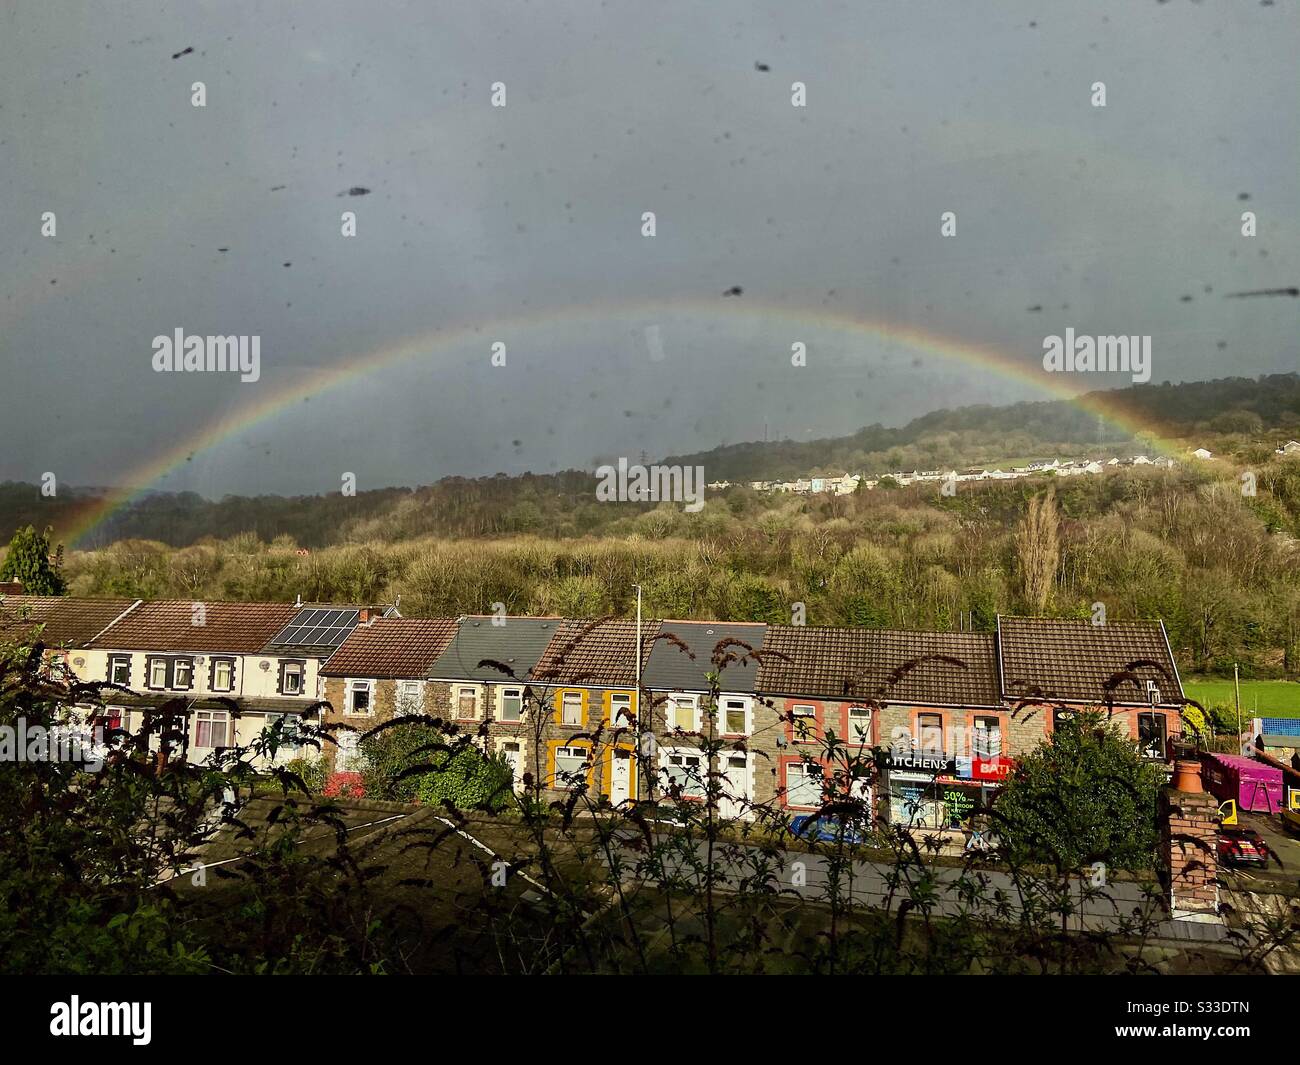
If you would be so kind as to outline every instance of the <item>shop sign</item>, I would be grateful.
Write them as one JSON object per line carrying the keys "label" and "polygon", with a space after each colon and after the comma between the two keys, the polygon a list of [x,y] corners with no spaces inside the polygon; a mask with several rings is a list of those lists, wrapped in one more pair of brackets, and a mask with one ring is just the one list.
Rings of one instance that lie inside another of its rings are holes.
{"label": "shop sign", "polygon": [[937,775],[956,775],[956,762],[940,753],[924,753],[919,751],[894,749],[884,751],[883,764],[886,769],[931,773]]}
{"label": "shop sign", "polygon": [[972,759],[972,778],[976,780],[1000,782],[1010,775],[1016,764],[1009,757],[997,756],[990,759]]}

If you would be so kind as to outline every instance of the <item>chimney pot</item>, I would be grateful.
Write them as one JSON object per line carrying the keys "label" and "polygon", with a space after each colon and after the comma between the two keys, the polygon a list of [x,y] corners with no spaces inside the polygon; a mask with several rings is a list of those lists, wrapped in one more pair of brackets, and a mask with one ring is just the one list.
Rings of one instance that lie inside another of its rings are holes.
{"label": "chimney pot", "polygon": [[1192,794],[1198,794],[1203,792],[1200,760],[1188,759],[1178,759],[1175,763],[1175,768],[1172,786],[1177,791]]}

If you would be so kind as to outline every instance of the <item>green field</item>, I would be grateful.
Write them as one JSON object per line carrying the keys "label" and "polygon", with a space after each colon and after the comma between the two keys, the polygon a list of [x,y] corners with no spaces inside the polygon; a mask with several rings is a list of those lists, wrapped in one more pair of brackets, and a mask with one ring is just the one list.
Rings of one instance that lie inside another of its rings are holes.
{"label": "green field", "polygon": [[[1242,719],[1257,716],[1300,717],[1300,682],[1275,680],[1244,680],[1240,681]],[[1232,678],[1204,677],[1190,677],[1183,680],[1185,694],[1207,707],[1218,705],[1234,708],[1234,687]]]}

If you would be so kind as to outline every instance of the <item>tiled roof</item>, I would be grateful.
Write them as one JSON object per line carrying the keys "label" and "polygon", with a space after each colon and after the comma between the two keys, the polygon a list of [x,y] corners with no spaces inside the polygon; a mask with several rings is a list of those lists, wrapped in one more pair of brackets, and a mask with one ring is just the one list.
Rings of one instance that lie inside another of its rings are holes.
{"label": "tiled roof", "polygon": [[[708,691],[707,674],[713,669],[712,658],[719,643],[725,640],[735,640],[756,651],[763,649],[767,626],[763,624],[699,621],[664,621],[660,623],[659,636],[646,663],[643,684],[647,687],[663,691]],[[753,692],[759,664],[751,657],[743,663],[739,659],[748,656],[744,646],[730,645],[723,652],[737,657],[722,670],[720,683],[722,692]],[[670,635],[690,649],[690,655],[674,643]]]}
{"label": "tiled roof", "polygon": [[458,623],[454,618],[425,619],[392,617],[376,619],[353,629],[345,641],[321,668],[322,675],[352,677],[417,679],[426,677],[431,666],[457,633]]}
{"label": "tiled roof", "polygon": [[134,599],[110,598],[105,599],[15,595],[0,598],[0,631],[18,633],[40,623],[44,626],[39,638],[48,646],[78,647],[85,645],[135,603]]}
{"label": "tiled roof", "polygon": [[[533,669],[564,620],[555,618],[471,616],[460,620],[456,635],[429,668],[428,675],[430,679],[502,682],[512,679],[525,680],[531,678]],[[481,665],[484,661],[497,663],[507,668],[509,673],[490,665]],[[505,624],[493,624],[499,620]]]}
{"label": "tiled roof", "polygon": [[142,603],[93,642],[96,648],[131,650],[218,652],[254,655],[282,628],[298,609],[290,603],[193,602],[186,600],[160,600]]}
{"label": "tiled roof", "polygon": [[874,698],[887,703],[991,707],[999,704],[994,637],[990,634],[836,628],[769,625],[757,686],[762,693],[829,698]]}
{"label": "tiled roof", "polygon": [[[1089,620],[1001,617],[999,623],[1003,693],[1010,699],[1024,698],[1036,689],[1046,698],[1103,705],[1107,700],[1109,687],[1113,704],[1149,704],[1145,681],[1153,681],[1161,693],[1161,704],[1178,703],[1183,693],[1161,621],[1111,621],[1095,627]],[[1134,676],[1121,679],[1123,672]]]}
{"label": "tiled roof", "polygon": [[[599,621],[564,620],[533,671],[535,677],[546,682],[575,684],[588,686],[633,687],[636,682],[636,621],[622,619],[607,619]],[[642,621],[642,668],[660,628],[659,621]]]}

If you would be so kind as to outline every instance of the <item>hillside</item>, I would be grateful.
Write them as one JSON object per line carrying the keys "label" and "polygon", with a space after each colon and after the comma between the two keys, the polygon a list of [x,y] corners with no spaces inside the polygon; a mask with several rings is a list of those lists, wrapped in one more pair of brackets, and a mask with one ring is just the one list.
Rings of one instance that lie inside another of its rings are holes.
{"label": "hillside", "polygon": [[[625,534],[647,509],[635,503],[597,503],[591,471],[569,471],[557,474],[445,479],[419,488],[384,488],[354,496],[229,496],[213,501],[193,493],[148,493],[113,515],[79,546],[94,547],[125,539],[151,540],[177,547],[247,534],[266,543],[283,536],[311,549],[355,539],[398,541],[427,536],[470,538],[525,534],[553,537]],[[1123,434],[1072,404],[1061,401],[935,411],[898,428],[868,426],[849,436],[804,442],[779,441],[738,444],[663,460],[671,464],[703,465],[706,479],[741,481],[863,470],[958,468],[1040,458],[1126,455],[1150,449],[1149,443]],[[1300,435],[1300,374],[1264,378],[1137,386],[1105,394],[1108,402],[1142,424],[1160,426],[1161,434],[1220,452],[1266,458],[1282,438]],[[61,487],[57,498],[44,498],[34,484],[0,483],[0,529],[53,525],[57,538],[77,526],[83,511],[105,490]]]}

